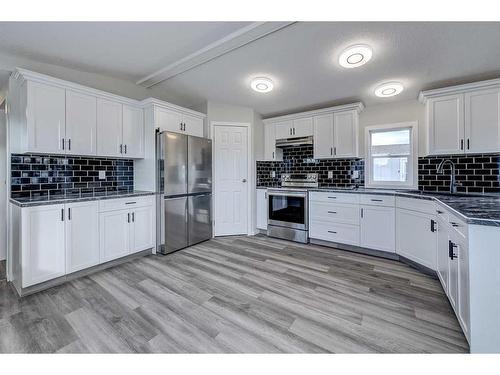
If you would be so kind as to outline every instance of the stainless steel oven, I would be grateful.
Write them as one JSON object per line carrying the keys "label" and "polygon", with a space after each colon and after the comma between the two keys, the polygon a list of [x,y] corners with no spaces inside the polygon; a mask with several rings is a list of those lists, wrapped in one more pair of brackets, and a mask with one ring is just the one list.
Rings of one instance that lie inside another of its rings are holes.
{"label": "stainless steel oven", "polygon": [[304,243],[308,243],[308,197],[307,190],[291,189],[268,189],[268,236],[281,238]]}

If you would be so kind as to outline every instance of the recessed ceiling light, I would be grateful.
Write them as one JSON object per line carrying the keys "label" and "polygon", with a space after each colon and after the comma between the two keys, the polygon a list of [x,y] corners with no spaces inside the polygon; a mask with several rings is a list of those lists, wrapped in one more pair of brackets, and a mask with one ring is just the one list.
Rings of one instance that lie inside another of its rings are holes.
{"label": "recessed ceiling light", "polygon": [[258,77],[260,78],[256,78],[251,81],[251,85],[252,89],[260,93],[266,93],[272,91],[274,86],[273,81],[268,78],[262,77]]}
{"label": "recessed ceiling light", "polygon": [[372,49],[367,45],[356,45],[349,47],[343,51],[339,58],[339,64],[346,68],[353,68],[361,66],[367,63],[371,59],[372,55]]}
{"label": "recessed ceiling light", "polygon": [[374,92],[376,96],[381,97],[391,97],[397,95],[402,92],[404,88],[402,84],[398,82],[389,82],[381,85],[376,88]]}

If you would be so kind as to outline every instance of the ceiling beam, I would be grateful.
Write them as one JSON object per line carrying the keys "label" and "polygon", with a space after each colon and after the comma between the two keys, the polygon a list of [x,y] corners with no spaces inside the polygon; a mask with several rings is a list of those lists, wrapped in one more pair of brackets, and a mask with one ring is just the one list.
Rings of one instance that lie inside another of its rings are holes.
{"label": "ceiling beam", "polygon": [[159,83],[210,61],[227,53],[250,43],[295,23],[296,22],[254,22],[249,25],[237,30],[197,51],[186,56],[151,74],[137,81],[136,84],[149,88]]}

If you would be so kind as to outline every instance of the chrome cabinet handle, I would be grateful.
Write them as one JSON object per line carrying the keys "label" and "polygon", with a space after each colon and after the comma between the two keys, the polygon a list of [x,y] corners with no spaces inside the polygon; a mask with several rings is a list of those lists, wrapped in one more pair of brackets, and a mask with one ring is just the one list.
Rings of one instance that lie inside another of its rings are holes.
{"label": "chrome cabinet handle", "polygon": [[63,207],[61,210],[61,221],[64,221],[65,220],[64,209]]}
{"label": "chrome cabinet handle", "polygon": [[371,199],[371,201],[376,202],[383,202],[383,200],[381,199]]}
{"label": "chrome cabinet handle", "polygon": [[68,142],[68,149],[71,150],[71,139],[69,139]]}
{"label": "chrome cabinet handle", "polygon": [[333,196],[328,196],[329,199],[337,199],[337,197]]}
{"label": "chrome cabinet handle", "polygon": [[65,150],[65,140],[66,139],[62,138],[62,150]]}
{"label": "chrome cabinet handle", "polygon": [[125,143],[124,148],[124,153],[127,154],[127,146]]}
{"label": "chrome cabinet handle", "polygon": [[450,224],[454,227],[459,227],[459,224],[455,222],[450,222]]}
{"label": "chrome cabinet handle", "polygon": [[180,125],[180,129],[182,132],[183,129],[183,125],[181,121]]}
{"label": "chrome cabinet handle", "polygon": [[336,231],[332,231],[328,230],[328,233],[338,234],[337,233]]}
{"label": "chrome cabinet handle", "polygon": [[460,149],[463,150],[464,148],[464,141],[462,138],[460,141]]}
{"label": "chrome cabinet handle", "polygon": [[124,153],[123,152],[123,144],[120,144],[120,154]]}
{"label": "chrome cabinet handle", "polygon": [[130,213],[128,213],[127,216],[127,222],[130,223]]}
{"label": "chrome cabinet handle", "polygon": [[73,219],[71,217],[71,208],[68,208],[68,220],[69,220]]}
{"label": "chrome cabinet handle", "polygon": [[245,183],[248,181],[244,178],[243,180],[242,178],[242,182]]}
{"label": "chrome cabinet handle", "polygon": [[331,147],[331,155],[333,155],[333,147]]}
{"label": "chrome cabinet handle", "polygon": [[337,212],[335,211],[328,211],[328,213],[333,214],[337,214]]}
{"label": "chrome cabinet handle", "polygon": [[135,212],[132,212],[132,222],[135,222]]}

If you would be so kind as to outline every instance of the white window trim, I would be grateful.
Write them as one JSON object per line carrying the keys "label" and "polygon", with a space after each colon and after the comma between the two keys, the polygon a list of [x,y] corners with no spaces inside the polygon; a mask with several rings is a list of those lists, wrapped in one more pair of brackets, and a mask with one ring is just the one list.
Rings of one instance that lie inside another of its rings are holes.
{"label": "white window trim", "polygon": [[[418,160],[418,121],[411,121],[409,122],[405,122],[367,126],[365,129],[365,156],[366,154],[365,165],[366,175],[365,186],[374,188],[403,189],[416,189],[418,185],[418,168],[417,164]],[[408,166],[409,172],[408,170],[409,181],[405,183],[383,183],[373,181],[372,161],[371,150],[371,141],[370,132],[380,130],[393,130],[401,129],[404,128],[411,128],[410,137],[411,155]]]}

